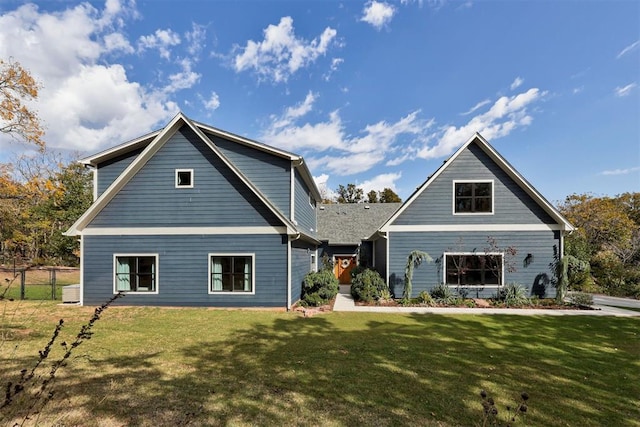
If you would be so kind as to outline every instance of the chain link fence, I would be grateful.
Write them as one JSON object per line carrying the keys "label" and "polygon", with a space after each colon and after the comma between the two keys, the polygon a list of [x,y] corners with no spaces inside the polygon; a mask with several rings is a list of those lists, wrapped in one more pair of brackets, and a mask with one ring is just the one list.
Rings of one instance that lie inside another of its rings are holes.
{"label": "chain link fence", "polygon": [[80,279],[79,269],[71,267],[27,267],[26,266],[0,266],[0,297],[7,299],[38,300],[62,300],[62,290],[64,286],[78,284]]}

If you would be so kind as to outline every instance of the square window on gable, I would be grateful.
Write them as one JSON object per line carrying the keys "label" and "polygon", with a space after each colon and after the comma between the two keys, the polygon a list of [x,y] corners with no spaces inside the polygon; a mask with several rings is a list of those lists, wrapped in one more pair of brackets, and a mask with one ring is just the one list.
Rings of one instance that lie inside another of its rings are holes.
{"label": "square window on gable", "polygon": [[193,169],[176,169],[175,174],[175,188],[194,188],[194,176]]}
{"label": "square window on gable", "polygon": [[493,214],[494,203],[493,194],[493,181],[454,181],[454,187],[453,214]]}

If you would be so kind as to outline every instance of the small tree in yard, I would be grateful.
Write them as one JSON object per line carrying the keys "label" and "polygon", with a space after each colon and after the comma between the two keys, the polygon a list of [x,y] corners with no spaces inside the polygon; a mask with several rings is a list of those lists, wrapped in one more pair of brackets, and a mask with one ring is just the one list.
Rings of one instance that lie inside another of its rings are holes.
{"label": "small tree in yard", "polygon": [[433,261],[432,257],[428,253],[418,250],[414,250],[408,255],[405,271],[404,284],[404,288],[403,301],[409,301],[411,297],[412,289],[412,281],[414,268],[417,267],[426,261],[428,263]]}
{"label": "small tree in yard", "polygon": [[352,277],[351,293],[356,301],[372,302],[391,298],[388,286],[377,271],[370,269],[363,269]]}
{"label": "small tree in yard", "polygon": [[329,303],[337,294],[339,290],[339,282],[331,270],[324,269],[317,272],[311,272],[306,275],[303,282],[301,299],[303,305],[310,306],[320,306]]}

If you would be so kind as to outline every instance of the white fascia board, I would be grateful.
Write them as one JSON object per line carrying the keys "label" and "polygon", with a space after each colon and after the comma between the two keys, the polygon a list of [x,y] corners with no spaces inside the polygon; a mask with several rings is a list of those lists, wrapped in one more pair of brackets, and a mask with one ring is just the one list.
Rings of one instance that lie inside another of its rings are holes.
{"label": "white fascia board", "polygon": [[300,173],[303,180],[307,185],[310,189],[317,203],[322,203],[322,197],[313,177],[305,162],[303,157],[299,157],[297,161],[294,161],[294,165]]}
{"label": "white fascia board", "polygon": [[226,139],[254,148],[267,153],[291,160],[297,160],[299,156],[283,150],[240,136],[199,122],[193,121],[194,125],[201,129],[220,137]]}
{"label": "white fascia board", "polygon": [[415,225],[391,225],[387,226],[386,231],[393,232],[486,232],[491,232],[508,231],[512,232],[523,231],[557,231],[562,230],[561,224],[445,224],[423,225],[417,224]]}
{"label": "white fascia board", "polygon": [[145,142],[156,137],[163,130],[158,130],[144,135],[135,139],[116,146],[79,160],[82,164],[95,166],[101,162],[117,156],[122,152],[127,152],[140,146],[144,145]]}
{"label": "white fascia board", "polygon": [[255,235],[276,234],[280,235],[288,233],[286,227],[260,226],[255,226],[239,227],[229,226],[227,227],[113,227],[85,228],[81,233],[82,236],[114,236],[137,235]]}
{"label": "white fascia board", "polygon": [[64,234],[70,236],[79,235],[84,228],[113,198],[124,186],[170,138],[185,123],[189,122],[182,113],[178,113],[164,129],[156,135],[154,139],[143,151],[116,179],[100,196],[90,207]]}

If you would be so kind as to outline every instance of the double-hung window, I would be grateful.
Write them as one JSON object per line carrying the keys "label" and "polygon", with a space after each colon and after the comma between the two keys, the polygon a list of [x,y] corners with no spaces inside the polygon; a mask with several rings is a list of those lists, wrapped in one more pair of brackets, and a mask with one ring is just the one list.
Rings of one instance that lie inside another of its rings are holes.
{"label": "double-hung window", "polygon": [[444,253],[445,264],[444,268],[445,274],[445,283],[450,286],[496,287],[502,285],[504,262],[503,253]]}
{"label": "double-hung window", "polygon": [[255,294],[254,284],[255,258],[253,254],[209,254],[209,293],[225,293],[229,292],[234,293]]}
{"label": "double-hung window", "polygon": [[493,181],[454,181],[454,214],[493,214]]}
{"label": "double-hung window", "polygon": [[158,289],[157,284],[158,270],[157,272],[158,260],[158,255],[146,255],[116,254],[114,257],[114,292],[142,293],[157,293]]}

